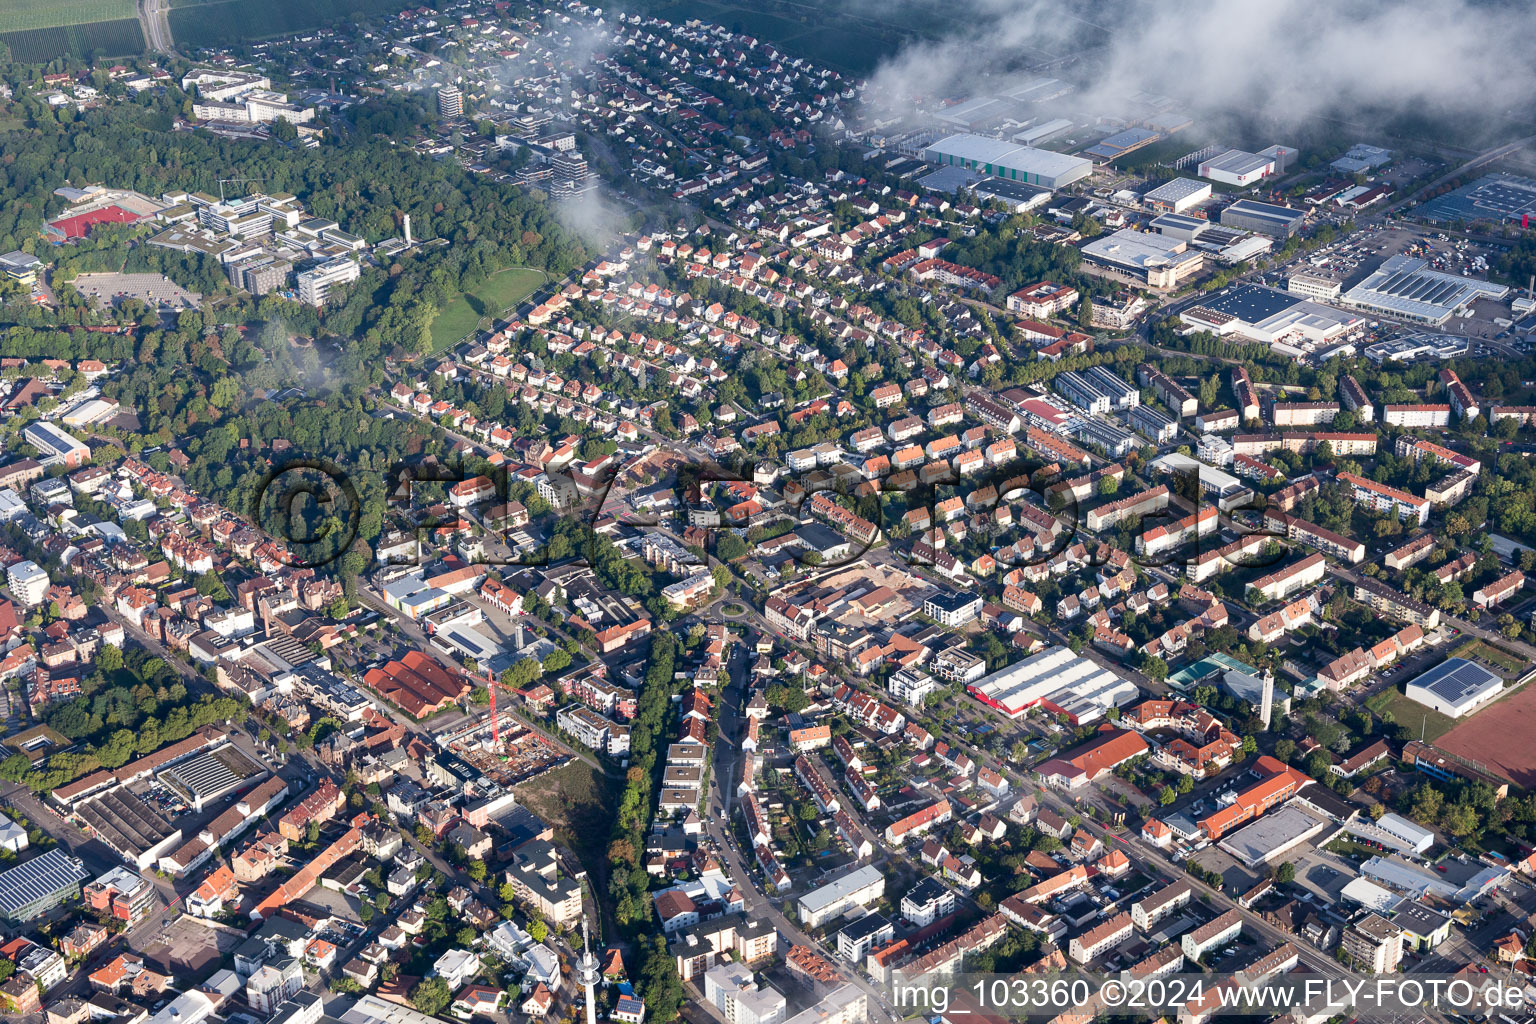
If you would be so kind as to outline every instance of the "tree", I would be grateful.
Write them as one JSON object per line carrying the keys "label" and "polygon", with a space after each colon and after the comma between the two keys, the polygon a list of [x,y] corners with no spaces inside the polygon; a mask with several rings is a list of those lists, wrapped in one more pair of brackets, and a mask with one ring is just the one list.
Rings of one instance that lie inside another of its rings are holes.
{"label": "tree", "polygon": [[1158,795],[1159,803],[1163,806],[1169,806],[1176,801],[1177,795],[1174,787],[1170,786],[1165,786]]}
{"label": "tree", "polygon": [[548,935],[548,926],[543,920],[535,918],[530,924],[528,930],[529,935],[536,943],[543,943],[546,939]]}
{"label": "tree", "polygon": [[1099,480],[1097,487],[1097,491],[1100,496],[1109,496],[1115,494],[1119,488],[1119,479],[1114,476],[1105,476]]}
{"label": "tree", "polygon": [[430,1016],[440,1016],[452,1002],[452,995],[446,982],[441,977],[431,977],[420,982],[412,991],[410,996],[412,1004],[417,1010]]}
{"label": "tree", "polygon": [[1084,295],[1080,303],[1078,314],[1078,318],[1080,325],[1086,329],[1093,328],[1093,304],[1090,296]]}
{"label": "tree", "polygon": [[488,870],[483,860],[478,859],[471,862],[467,868],[467,872],[472,880],[478,883],[484,883]]}
{"label": "tree", "polygon": [[1287,861],[1282,863],[1276,867],[1274,874],[1274,881],[1284,884],[1293,882],[1295,878],[1295,865],[1291,862]]}

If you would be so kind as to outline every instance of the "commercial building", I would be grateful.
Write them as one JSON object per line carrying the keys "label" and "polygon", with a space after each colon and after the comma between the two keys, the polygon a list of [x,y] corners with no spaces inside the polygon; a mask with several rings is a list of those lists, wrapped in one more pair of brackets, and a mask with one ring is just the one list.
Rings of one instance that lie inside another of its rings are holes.
{"label": "commercial building", "polygon": [[1019,181],[1056,190],[1090,175],[1093,166],[1090,160],[971,134],[956,134],[931,143],[921,152],[921,158],[928,162],[946,166],[961,166],[1009,181]]}
{"label": "commercial building", "polygon": [[1180,319],[1187,325],[1216,335],[1278,346],[1287,346],[1298,354],[1333,345],[1358,332],[1364,327],[1364,321],[1359,317],[1320,303],[1261,286],[1244,284],[1207,298],[1181,313]]}
{"label": "commercial building", "polygon": [[1503,687],[1503,679],[1474,662],[1461,658],[1451,658],[1408,682],[1405,693],[1408,698],[1450,717],[1457,718],[1469,714],[1500,695]]}
{"label": "commercial building", "polygon": [[1343,294],[1342,301],[1346,306],[1410,322],[1441,326],[1468,305],[1480,298],[1501,300],[1510,292],[1507,286],[1430,269],[1426,260],[1399,254],[1391,257],[1363,281]]}
{"label": "commercial building", "polygon": [[1388,361],[1411,362],[1423,359],[1449,359],[1464,355],[1469,351],[1470,346],[1467,338],[1433,333],[1422,333],[1406,337],[1389,339],[1369,346],[1364,350],[1364,355],[1374,362],[1380,364]]}
{"label": "commercial building", "polygon": [[984,677],[966,688],[972,696],[1011,718],[1019,718],[1036,705],[1074,717],[1081,723],[1098,719],[1109,706],[1124,706],[1140,693],[1136,686],[1093,661],[1075,654],[1067,647],[1053,646]]}
{"label": "commercial building", "polygon": [[1143,204],[1153,211],[1160,213],[1181,213],[1200,204],[1210,198],[1212,190],[1210,184],[1187,178],[1176,178],[1145,193],[1142,198]]}
{"label": "commercial building", "polygon": [[1307,212],[1287,207],[1245,199],[1233,203],[1221,212],[1220,221],[1223,226],[1257,232],[1279,238],[1289,238],[1298,232],[1306,220]]}
{"label": "commercial building", "polygon": [[61,464],[71,469],[77,468],[90,457],[90,449],[81,441],[50,423],[37,421],[26,426],[22,432],[23,439],[34,446],[43,457],[41,461],[45,467]]}
{"label": "commercial building", "polygon": [[1274,172],[1274,159],[1235,149],[1229,149],[1199,163],[1197,172],[1200,177],[1238,187],[1245,187]]}
{"label": "commercial building", "polygon": [[1281,858],[1290,851],[1335,826],[1325,818],[1291,805],[1264,816],[1220,840],[1218,845],[1249,868],[1256,868]]}
{"label": "commercial building", "polygon": [[80,860],[56,848],[0,873],[0,918],[16,923],[26,922],[67,900],[80,894],[83,881],[90,877]]}
{"label": "commercial building", "polygon": [[856,907],[868,906],[883,897],[885,889],[885,876],[872,865],[863,865],[801,896],[799,900],[800,922],[806,928],[814,929]]}
{"label": "commercial building", "polygon": [[329,298],[332,289],[356,280],[360,275],[360,267],[356,261],[345,258],[336,258],[297,274],[297,282],[300,301],[313,306],[323,306]]}
{"label": "commercial building", "polygon": [[1216,840],[1239,826],[1262,815],[1270,809],[1283,803],[1312,781],[1309,777],[1272,757],[1261,756],[1250,773],[1262,776],[1260,781],[1235,794],[1232,801],[1201,820],[1199,824],[1209,838]]}
{"label": "commercial building", "polygon": [[1190,249],[1187,241],[1123,228],[1111,234],[1094,239],[1081,247],[1084,272],[1159,291],[1165,291],[1177,288],[1204,268],[1204,253]]}
{"label": "commercial building", "polygon": [[1341,292],[1341,281],[1329,275],[1307,270],[1297,270],[1289,273],[1286,284],[1288,292],[1299,296],[1323,300],[1336,300]]}

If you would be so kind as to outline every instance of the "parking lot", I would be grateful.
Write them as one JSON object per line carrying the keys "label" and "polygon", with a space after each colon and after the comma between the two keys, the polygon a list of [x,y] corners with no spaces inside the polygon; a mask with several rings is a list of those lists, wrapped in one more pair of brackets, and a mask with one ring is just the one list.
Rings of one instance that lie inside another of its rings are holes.
{"label": "parking lot", "polygon": [[150,307],[177,310],[197,307],[201,302],[201,296],[185,289],[160,274],[138,273],[83,273],[72,282],[78,292],[102,305],[114,306],[129,299],[138,299]]}

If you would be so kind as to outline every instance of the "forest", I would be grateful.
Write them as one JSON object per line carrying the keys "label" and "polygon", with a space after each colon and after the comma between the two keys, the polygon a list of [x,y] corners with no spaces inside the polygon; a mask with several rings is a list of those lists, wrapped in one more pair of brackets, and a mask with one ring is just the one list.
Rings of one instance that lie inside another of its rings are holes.
{"label": "forest", "polygon": [[81,696],[48,709],[47,725],[81,746],[77,749],[51,755],[43,769],[33,769],[31,756],[18,752],[0,762],[0,778],[21,784],[41,794],[101,768],[114,769],[169,744],[184,739],[207,724],[246,717],[247,705],[238,698],[214,695],[209,688],[190,688],[172,667],[139,647],[124,651],[105,646],[90,671],[81,681]]}

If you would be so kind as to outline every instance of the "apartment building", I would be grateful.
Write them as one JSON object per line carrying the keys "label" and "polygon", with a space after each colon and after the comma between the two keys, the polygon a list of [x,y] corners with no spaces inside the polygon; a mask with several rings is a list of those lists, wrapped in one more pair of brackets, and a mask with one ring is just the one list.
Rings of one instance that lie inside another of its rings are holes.
{"label": "apartment building", "polygon": [[1352,488],[1355,499],[1378,511],[1394,513],[1399,519],[1414,521],[1421,526],[1426,522],[1432,506],[1428,499],[1349,473],[1339,473],[1338,479]]}
{"label": "apartment building", "polygon": [[1384,406],[1383,421],[1386,425],[1412,429],[1443,428],[1449,425],[1451,406],[1447,404],[1404,404]]}
{"label": "apartment building", "polygon": [[1360,965],[1364,972],[1376,974],[1396,973],[1402,958],[1403,936],[1402,930],[1377,914],[1371,913],[1347,928],[1342,937],[1342,945],[1346,954]]}
{"label": "apartment building", "polygon": [[1237,938],[1242,933],[1242,919],[1237,909],[1230,909],[1211,921],[1181,936],[1181,947],[1185,957],[1191,960],[1197,960],[1208,952],[1226,945]]}

